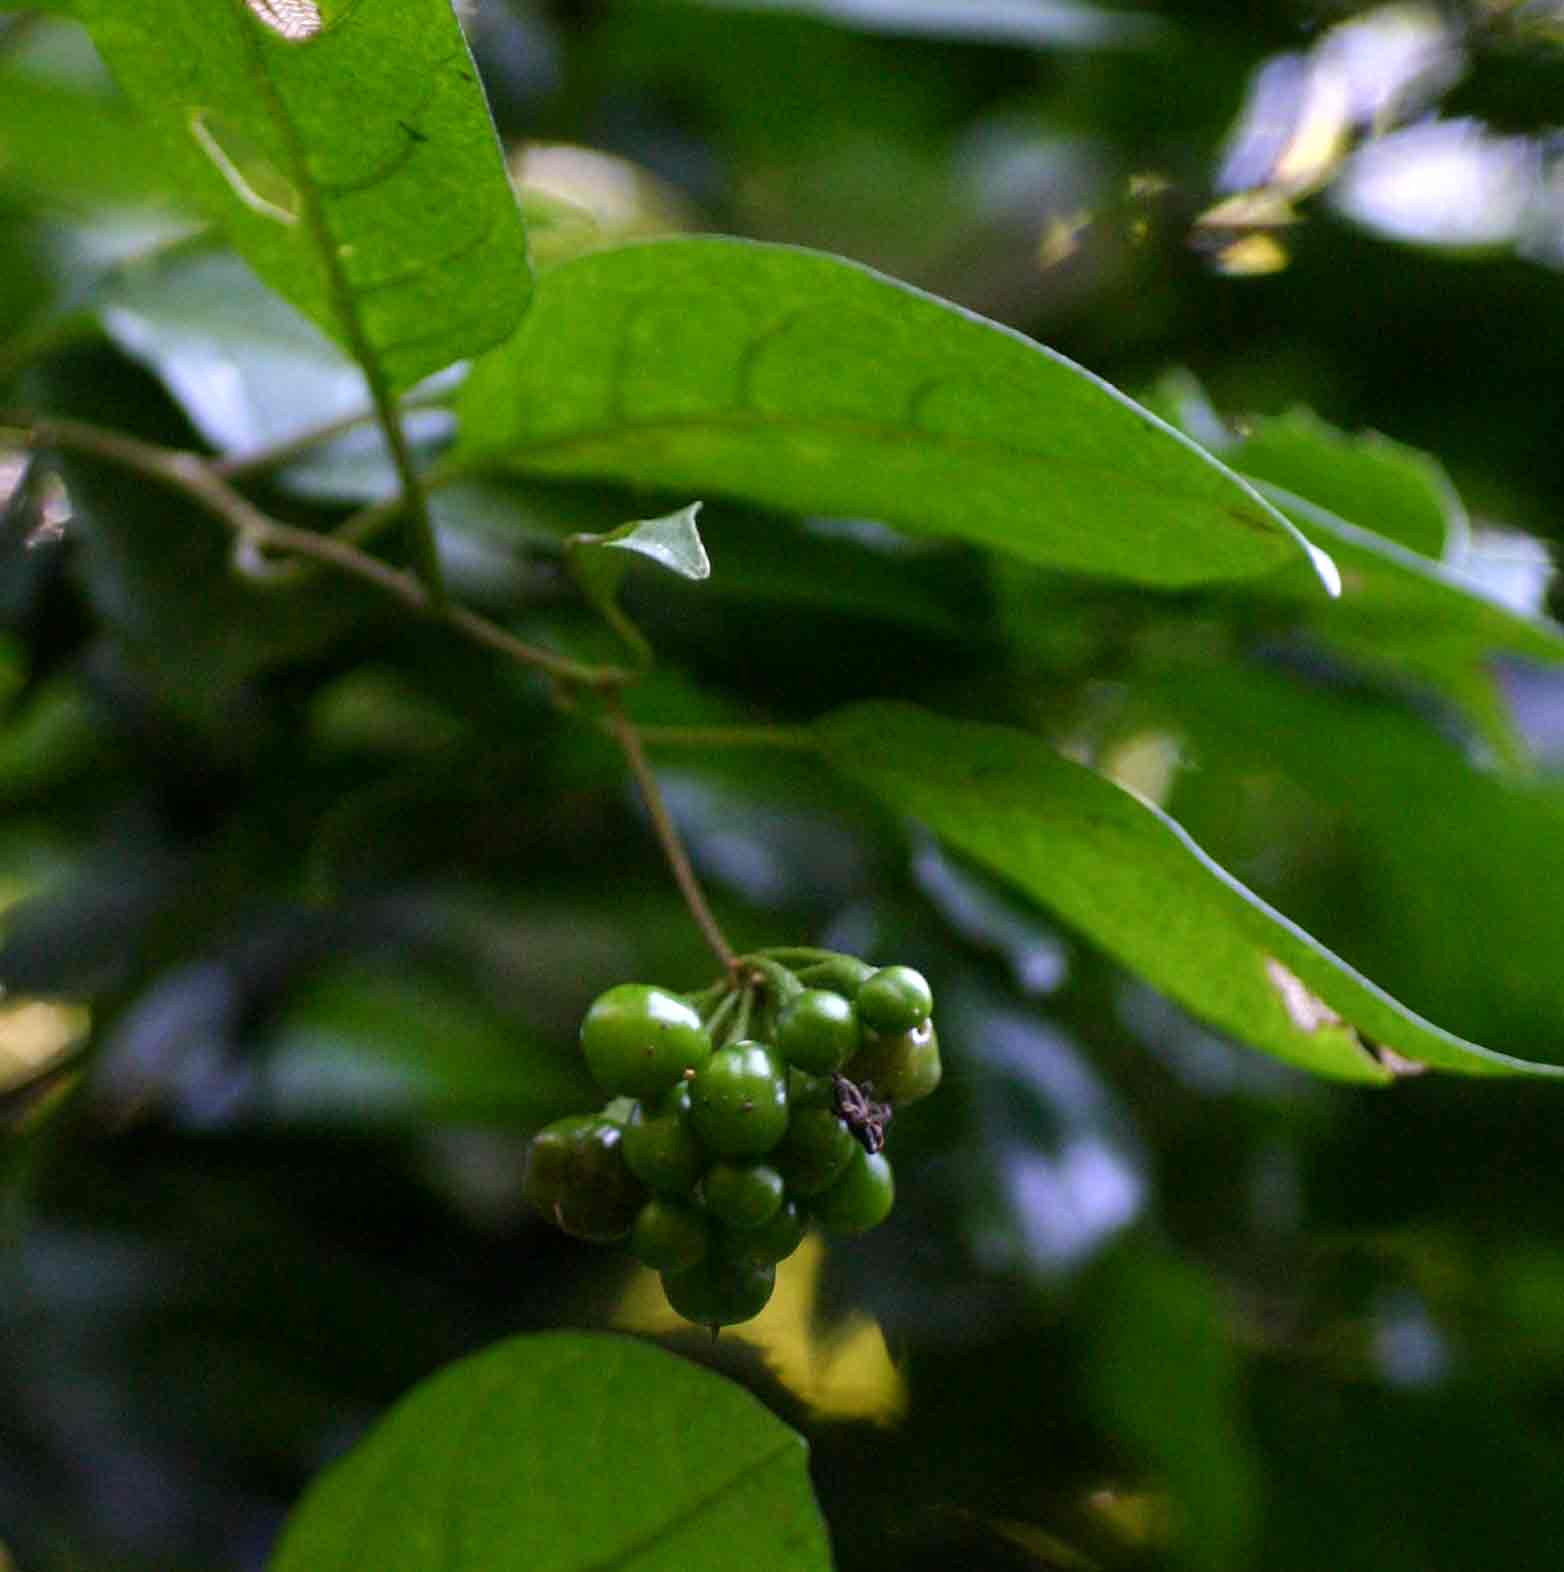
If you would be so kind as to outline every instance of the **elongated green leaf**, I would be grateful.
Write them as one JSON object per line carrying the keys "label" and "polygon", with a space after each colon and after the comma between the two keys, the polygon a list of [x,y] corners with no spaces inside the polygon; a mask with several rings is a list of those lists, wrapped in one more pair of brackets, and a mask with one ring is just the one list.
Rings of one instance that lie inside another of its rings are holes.
{"label": "elongated green leaf", "polygon": [[1004,728],[946,720],[910,706],[867,704],[835,712],[818,723],[823,746],[837,768],[1038,900],[1190,1010],[1254,1046],[1318,1073],[1355,1081],[1383,1081],[1390,1074],[1359,1039],[1367,1039],[1414,1063],[1476,1074],[1564,1074],[1564,1067],[1538,1064],[1474,1045],[1416,1016],[1274,910],[1204,854],[1174,821],[1142,799],[1063,757],[1036,737]]}
{"label": "elongated green leaf", "polygon": [[357,1449],[318,1480],[296,1511],[270,1566],[272,1572],[586,1572],[825,1572],[831,1565],[825,1534],[809,1485],[805,1443],[738,1386],[652,1346],[626,1339],[571,1334],[517,1337],[448,1368],[408,1395]]}
{"label": "elongated green leaf", "polygon": [[1525,754],[1488,661],[1502,654],[1553,665],[1564,661],[1564,628],[1544,617],[1527,617],[1496,601],[1457,568],[1441,564],[1339,518],[1314,503],[1264,483],[1260,488],[1339,563],[1344,591],[1327,616],[1316,616],[1308,585],[1299,575],[1279,574],[1272,584],[1292,591],[1316,636],[1363,666],[1389,676],[1408,675],[1427,683],[1463,712],[1502,758],[1518,763]]}
{"label": "elongated green leaf", "polygon": [[1392,679],[1410,676],[1438,691],[1469,718],[1500,756],[1518,762],[1525,753],[1486,661],[1500,654],[1554,664],[1564,659],[1564,629],[1544,617],[1525,615],[1501,603],[1459,567],[1470,548],[1466,515],[1441,466],[1431,456],[1375,436],[1349,438],[1302,409],[1272,421],[1254,421],[1246,438],[1234,438],[1192,376],[1176,371],[1161,380],[1150,399],[1175,425],[1231,462],[1316,545],[1329,553],[1342,572],[1342,596],[1327,607],[1318,606],[1312,578],[1294,568],[1265,581],[1260,593],[1292,598],[1318,638],[1355,662]]}
{"label": "elongated green leaf", "polygon": [[1300,406],[1279,417],[1251,421],[1243,438],[1220,452],[1227,463],[1252,479],[1268,482],[1313,501],[1395,543],[1437,560],[1466,543],[1466,512],[1441,466],[1430,456],[1372,431],[1349,437]]}
{"label": "elongated green leaf", "polygon": [[448,0],[158,0],[79,0],[78,13],[127,93],[157,129],[181,185],[267,281],[364,362],[379,361],[394,390],[505,338],[526,308],[528,280],[523,229],[470,56]]}
{"label": "elongated green leaf", "polygon": [[1202,450],[1097,378],[1020,335],[843,260],[789,248],[707,237],[655,241],[564,262],[540,279],[534,307],[516,338],[477,364],[460,400],[463,429],[456,462],[731,494],[792,510],[872,517],[921,533],[952,536],[1045,564],[1155,583],[1186,584],[1261,574],[1301,557],[1300,539],[1272,509]]}

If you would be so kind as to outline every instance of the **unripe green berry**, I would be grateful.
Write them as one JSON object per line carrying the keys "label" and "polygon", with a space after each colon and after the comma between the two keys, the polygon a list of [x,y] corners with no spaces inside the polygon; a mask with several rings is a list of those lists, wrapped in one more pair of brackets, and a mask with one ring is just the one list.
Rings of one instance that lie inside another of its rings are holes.
{"label": "unripe green berry", "polygon": [[855,1000],[859,1018],[865,1029],[884,1034],[909,1031],[929,1019],[933,1005],[931,989],[923,975],[910,967],[895,965],[877,970],[861,984]]}
{"label": "unripe green berry", "polygon": [[811,1201],[811,1212],[831,1232],[850,1234],[864,1233],[875,1227],[889,1215],[894,1202],[894,1180],[890,1164],[883,1154],[871,1155],[859,1147],[841,1176],[832,1187]]}
{"label": "unripe green berry", "polygon": [[839,993],[821,989],[809,989],[800,994],[779,1015],[776,1032],[776,1049],[790,1065],[810,1074],[827,1075],[838,1070],[852,1058],[861,1045],[861,1032],[854,1006]]}
{"label": "unripe green berry", "polygon": [[722,1156],[759,1156],[770,1150],[781,1138],[786,1129],[789,1103],[786,1067],[772,1050],[754,1041],[744,1041],[714,1053],[691,1083],[691,1119],[695,1132],[707,1149]]}
{"label": "unripe green berry", "polygon": [[679,1080],[687,1070],[699,1069],[711,1055],[711,1043],[696,1011],[685,1001],[661,988],[628,982],[607,990],[592,1003],[583,1021],[580,1035],[582,1049],[594,1078],[606,1092],[651,1099]]}
{"label": "unripe green berry", "polygon": [[599,1242],[610,1242],[625,1237],[647,1195],[626,1164],[622,1150],[623,1133],[619,1126],[599,1116],[571,1116],[549,1125],[532,1139],[523,1184],[524,1196],[569,1235]]}
{"label": "unripe green berry", "polygon": [[732,1258],[763,1265],[774,1265],[792,1255],[802,1242],[807,1230],[807,1217],[798,1203],[790,1199],[785,1201],[769,1221],[757,1228],[726,1234],[719,1247]]}
{"label": "unripe green berry", "polygon": [[782,1174],[790,1192],[805,1197],[815,1195],[831,1187],[842,1174],[858,1145],[850,1129],[830,1106],[795,1107],[790,1115],[787,1133],[768,1159]]}
{"label": "unripe green berry", "polygon": [[908,1104],[928,1095],[937,1088],[943,1075],[938,1039],[932,1021],[925,1021],[908,1031],[885,1035],[866,1033],[863,1047],[850,1064],[846,1074],[859,1085],[871,1087],[875,1098],[895,1106]]}
{"label": "unripe green berry", "polygon": [[679,1196],[691,1195],[708,1158],[696,1135],[690,1118],[691,1102],[689,1082],[678,1082],[661,1096],[653,1111],[639,1105],[625,1128],[624,1156],[633,1173],[655,1193]]}
{"label": "unripe green berry", "polygon": [[629,1235],[628,1250],[643,1264],[659,1271],[675,1272],[689,1269],[706,1256],[710,1242],[710,1223],[693,1208],[670,1199],[654,1197],[641,1208]]}
{"label": "unripe green berry", "polygon": [[707,1171],[700,1185],[701,1201],[710,1215],[734,1229],[753,1229],[767,1223],[782,1206],[786,1190],[782,1175],[767,1163],[743,1163],[719,1160]]}
{"label": "unripe green berry", "polygon": [[679,1315],[699,1325],[715,1328],[745,1321],[760,1313],[772,1296],[775,1280],[775,1267],[737,1260],[712,1252],[698,1264],[682,1272],[663,1274],[662,1284],[670,1305]]}
{"label": "unripe green berry", "polygon": [[852,1001],[863,982],[874,973],[875,968],[855,957],[844,955],[834,955],[827,960],[802,968],[798,976],[808,987],[834,991]]}

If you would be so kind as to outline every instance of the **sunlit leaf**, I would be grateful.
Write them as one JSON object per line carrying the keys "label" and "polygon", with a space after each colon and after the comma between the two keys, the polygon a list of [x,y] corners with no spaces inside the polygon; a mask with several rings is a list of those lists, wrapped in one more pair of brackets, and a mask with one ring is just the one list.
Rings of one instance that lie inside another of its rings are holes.
{"label": "sunlit leaf", "polygon": [[263,278],[365,364],[379,363],[395,390],[507,336],[526,307],[528,277],[522,224],[470,56],[448,0],[376,0],[375,5],[311,0],[161,0],[79,0],[76,10],[130,98],[159,132],[172,170],[189,196],[216,221]]}
{"label": "sunlit leaf", "polygon": [[1416,1016],[1254,895],[1197,847],[1180,826],[1149,803],[1054,751],[1036,737],[1010,729],[948,720],[910,706],[867,703],[829,714],[817,725],[822,744],[835,767],[1043,904],[1191,1011],[1255,1047],[1318,1073],[1355,1081],[1383,1081],[1391,1074],[1366,1044],[1384,1045],[1409,1062],[1478,1074],[1564,1072],[1474,1045]]}
{"label": "sunlit leaf", "polygon": [[911,530],[996,547],[1032,561],[1155,583],[1186,584],[1261,574],[1304,555],[1298,536],[1222,466],[1097,378],[1033,341],[843,260],[799,250],[709,237],[656,241],[575,259],[547,272],[520,333],[475,366],[460,401],[462,433],[455,463],[731,494],[786,509],[876,518]]}
{"label": "sunlit leaf", "polygon": [[627,1339],[570,1334],[518,1337],[448,1368],[412,1391],[351,1454],[319,1478],[296,1511],[269,1566],[276,1572],[498,1572],[582,1572],[611,1567],[627,1572],[824,1572],[831,1566],[825,1532],[809,1485],[806,1444],[739,1387],[653,1346]]}

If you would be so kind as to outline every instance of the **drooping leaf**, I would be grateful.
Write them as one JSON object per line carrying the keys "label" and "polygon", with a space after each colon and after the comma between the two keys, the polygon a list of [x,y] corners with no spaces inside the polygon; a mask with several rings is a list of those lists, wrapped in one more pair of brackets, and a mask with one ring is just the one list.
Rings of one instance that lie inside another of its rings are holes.
{"label": "drooping leaf", "polygon": [[610,1567],[635,1572],[824,1572],[831,1566],[825,1533],[809,1484],[805,1443],[739,1387],[646,1343],[600,1336],[552,1334],[515,1338],[443,1370],[403,1399],[361,1445],[317,1480],[296,1510],[269,1568],[275,1572],[495,1572],[582,1572]]}
{"label": "drooping leaf", "polygon": [[1281,416],[1252,421],[1246,434],[1223,454],[1224,460],[1248,477],[1276,485],[1319,504],[1386,539],[1438,561],[1465,542],[1466,512],[1441,466],[1428,455],[1371,431],[1349,437],[1300,406]]}
{"label": "drooping leaf", "polygon": [[1564,1067],[1534,1063],[1470,1043],[1413,1014],[1264,902],[1208,857],[1173,820],[1139,797],[1060,755],[1035,736],[1006,728],[948,720],[910,706],[866,703],[832,713],[817,724],[822,745],[835,767],[1043,904],[1191,1011],[1257,1048],[1321,1074],[1363,1082],[1386,1081],[1391,1073],[1365,1044],[1375,1044],[1409,1062],[1475,1074],[1564,1074]]}
{"label": "drooping leaf", "polygon": [[[1564,949],[1564,792],[1557,782],[1473,768],[1469,753],[1403,708],[1312,688],[1265,672],[1211,669],[1135,687],[1150,727],[1171,731],[1193,767],[1179,774],[1169,805],[1229,867],[1245,852],[1242,827],[1279,789],[1305,799],[1295,839],[1309,845],[1300,862],[1307,877],[1287,878],[1291,857],[1267,858],[1276,878],[1264,891],[1338,950],[1409,1001],[1466,1034],[1545,1056],[1564,1033],[1564,978],[1556,959]],[[1333,861],[1352,881],[1353,898],[1345,901],[1331,871]]]}
{"label": "drooping leaf", "polygon": [[79,0],[76,11],[130,98],[159,132],[173,173],[193,202],[215,219],[259,274],[362,362],[380,365],[395,391],[510,334],[527,303],[528,275],[522,224],[469,53],[448,0],[378,0],[374,5],[317,0]]}
{"label": "drooping leaf", "polygon": [[1289,588],[1315,636],[1362,666],[1381,675],[1411,677],[1437,691],[1466,716],[1503,759],[1517,763],[1525,756],[1489,662],[1501,654],[1548,664],[1564,663],[1564,630],[1548,618],[1526,616],[1497,601],[1458,568],[1442,564],[1349,523],[1313,503],[1264,483],[1259,488],[1340,565],[1344,592],[1328,616],[1316,616],[1306,581],[1284,572],[1272,582],[1285,594]]}
{"label": "drooping leaf", "polygon": [[1564,661],[1564,631],[1546,617],[1528,616],[1503,603],[1460,567],[1471,549],[1465,511],[1434,458],[1375,435],[1351,439],[1304,410],[1252,424],[1248,438],[1235,438],[1192,377],[1174,372],[1157,384],[1150,401],[1180,429],[1210,447],[1238,469],[1342,570],[1342,596],[1327,608],[1318,607],[1311,578],[1288,569],[1257,587],[1260,593],[1292,599],[1314,636],[1378,676],[1425,682],[1470,719],[1501,757],[1518,763],[1525,753],[1487,663],[1498,654],[1549,663]]}
{"label": "drooping leaf", "polygon": [[533,309],[515,338],[476,365],[459,401],[463,429],[454,463],[730,494],[790,510],[877,518],[907,529],[990,546],[1048,565],[1172,585],[1260,575],[1306,554],[1296,533],[1215,460],[1088,372],[1020,335],[843,260],[789,248],[709,237],[655,241],[574,259],[540,278]]}

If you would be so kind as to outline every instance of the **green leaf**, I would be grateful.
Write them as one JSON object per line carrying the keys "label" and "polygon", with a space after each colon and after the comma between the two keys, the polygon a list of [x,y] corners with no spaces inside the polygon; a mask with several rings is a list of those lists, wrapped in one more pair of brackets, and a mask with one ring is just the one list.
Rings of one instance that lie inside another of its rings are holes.
{"label": "green leaf", "polygon": [[296,1123],[423,1124],[436,1120],[531,1129],[593,1100],[595,1090],[574,1047],[565,1055],[527,1038],[478,999],[426,975],[394,976],[354,968],[332,972],[295,996],[269,1033],[262,1061],[260,1099],[268,1117]]}
{"label": "green leaf", "polygon": [[118,0],[79,0],[78,13],[127,94],[159,132],[173,171],[190,197],[217,221],[260,275],[367,366],[378,362],[394,391],[508,336],[526,307],[528,284],[524,231],[470,56],[448,0],[320,0]]}
{"label": "green leaf", "polygon": [[42,206],[72,212],[85,203],[143,204],[168,195],[166,173],[153,139],[120,99],[11,68],[0,73],[0,188],[19,191]]}
{"label": "green leaf", "polygon": [[1264,574],[1307,551],[1291,527],[1208,454],[1094,376],[1023,336],[841,259],[789,248],[708,237],[655,241],[567,261],[540,278],[533,308],[516,337],[476,365],[459,401],[463,429],[455,462],[553,475],[620,479],[641,485],[719,491],[786,509],[876,518],[920,533],[952,536],[1049,565],[1172,585]]}
{"label": "green leaf", "polygon": [[1488,663],[1501,654],[1549,664],[1564,663],[1564,630],[1547,618],[1525,616],[1499,602],[1457,568],[1441,564],[1339,518],[1318,505],[1266,484],[1259,488],[1332,557],[1342,572],[1343,593],[1325,616],[1319,616],[1307,581],[1297,574],[1280,574],[1266,588],[1292,594],[1316,636],[1365,668],[1386,676],[1413,675],[1463,710],[1502,759],[1519,764],[1526,753]]}
{"label": "green leaf", "polygon": [[1315,636],[1361,666],[1391,680],[1412,676],[1437,691],[1466,715],[1502,758],[1520,764],[1526,753],[1486,662],[1498,654],[1557,664],[1564,659],[1564,630],[1542,616],[1528,616],[1504,604],[1459,566],[1471,553],[1465,512],[1436,459],[1376,435],[1349,438],[1304,410],[1253,423],[1249,439],[1234,439],[1194,378],[1176,371],[1163,378],[1150,397],[1178,428],[1233,462],[1341,570],[1343,591],[1338,601],[1322,608],[1311,576],[1293,568],[1256,587],[1260,594],[1292,598]]}
{"label": "green leaf", "polygon": [[832,763],[895,809],[920,821],[940,837],[1026,892],[1193,1013],[1276,1057],[1324,1075],[1361,1082],[1384,1081],[1393,1073],[1364,1046],[1364,1038],[1413,1063],[1475,1074],[1564,1074],[1564,1067],[1538,1064],[1472,1044],[1416,1016],[1260,899],[1207,856],[1172,819],[1131,792],[1063,757],[1035,736],[1002,727],[957,722],[905,705],[865,704],[834,712],[818,723],[819,738]]}
{"label": "green leaf", "polygon": [[269,1569],[276,1572],[590,1572],[825,1572],[831,1565],[825,1531],[809,1485],[806,1443],[739,1387],[653,1346],[628,1339],[561,1333],[518,1337],[445,1369],[407,1395],[359,1446],[317,1480],[295,1511]]}
{"label": "green leaf", "polygon": [[[1254,821],[1264,802],[1301,800],[1307,814],[1288,841],[1305,851],[1306,875],[1264,884],[1265,893],[1408,1001],[1468,1035],[1513,1045],[1528,1056],[1551,1057],[1564,1033],[1564,972],[1556,962],[1564,947],[1564,791],[1555,779],[1517,779],[1473,767],[1468,753],[1407,709],[1314,689],[1270,672],[1229,668],[1180,672],[1176,679],[1133,684],[1136,724],[1174,735],[1193,767],[1180,773],[1170,805],[1230,865],[1255,854]],[[1260,860],[1278,870],[1297,865],[1285,856]],[[1351,898],[1340,895],[1340,877],[1350,878]]]}
{"label": "green leaf", "polygon": [[1350,437],[1300,406],[1281,416],[1246,421],[1247,433],[1229,448],[1220,450],[1224,461],[1249,478],[1287,489],[1397,544],[1437,560],[1463,545],[1468,531],[1465,511],[1443,468],[1430,456],[1371,431]]}
{"label": "green leaf", "polygon": [[617,605],[617,592],[628,565],[624,553],[640,556],[687,580],[702,581],[710,576],[711,566],[695,520],[702,505],[699,501],[666,516],[629,523],[604,535],[578,534],[566,540],[571,566],[584,592],[642,662],[650,664],[652,648]]}
{"label": "green leaf", "polygon": [[[284,442],[328,423],[368,414],[372,397],[361,368],[301,314],[264,285],[241,259],[226,251],[181,252],[121,270],[100,294],[96,309],[105,333],[124,351],[158,376],[205,440],[221,453],[242,454]],[[309,451],[277,477],[286,488],[315,498],[375,500],[397,489],[396,471],[381,430],[367,422]],[[403,416],[404,429],[417,452],[448,432],[451,416],[439,409],[415,409]]]}

